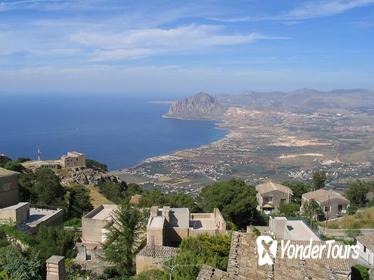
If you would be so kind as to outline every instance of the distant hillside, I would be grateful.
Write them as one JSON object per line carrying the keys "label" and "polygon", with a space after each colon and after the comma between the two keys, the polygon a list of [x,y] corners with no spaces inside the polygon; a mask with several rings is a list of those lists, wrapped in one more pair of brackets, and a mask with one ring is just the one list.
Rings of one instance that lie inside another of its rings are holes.
{"label": "distant hillside", "polygon": [[275,92],[257,92],[253,91],[238,95],[222,95],[217,97],[218,103],[223,106],[242,106],[254,108],[267,108],[271,109],[306,112],[310,112],[328,110],[340,110],[361,111],[374,112],[374,91],[360,89],[342,90],[336,90],[324,92],[311,89],[300,89],[295,91],[287,92],[273,91]]}
{"label": "distant hillside", "polygon": [[223,106],[221,106],[215,98],[206,93],[201,92],[193,96],[188,97],[180,101],[178,101],[172,104],[168,112],[165,116],[168,117],[186,119],[216,119],[220,117],[224,113],[225,109]]}

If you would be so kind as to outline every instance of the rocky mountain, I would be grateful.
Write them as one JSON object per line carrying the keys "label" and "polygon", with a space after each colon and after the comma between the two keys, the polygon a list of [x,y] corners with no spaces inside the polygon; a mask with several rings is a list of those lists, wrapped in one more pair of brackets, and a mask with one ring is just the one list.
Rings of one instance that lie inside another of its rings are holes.
{"label": "rocky mountain", "polygon": [[104,172],[103,172],[89,168],[71,168],[64,170],[64,172],[57,171],[57,175],[61,180],[61,184],[67,186],[76,184],[87,185],[97,185],[109,182],[119,183],[120,179],[117,177]]}
{"label": "rocky mountain", "polygon": [[204,92],[201,92],[193,96],[188,97],[171,105],[169,110],[165,117],[177,118],[186,119],[216,119],[220,118],[225,111],[225,107],[221,106],[218,102],[217,99]]}

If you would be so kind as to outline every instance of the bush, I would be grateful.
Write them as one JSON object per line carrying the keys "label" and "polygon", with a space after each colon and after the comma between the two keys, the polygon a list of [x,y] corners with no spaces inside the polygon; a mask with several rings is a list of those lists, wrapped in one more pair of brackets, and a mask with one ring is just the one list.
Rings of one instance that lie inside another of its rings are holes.
{"label": "bush", "polygon": [[357,265],[352,266],[352,269],[351,280],[369,280],[369,275],[368,268],[360,264],[355,264]]}

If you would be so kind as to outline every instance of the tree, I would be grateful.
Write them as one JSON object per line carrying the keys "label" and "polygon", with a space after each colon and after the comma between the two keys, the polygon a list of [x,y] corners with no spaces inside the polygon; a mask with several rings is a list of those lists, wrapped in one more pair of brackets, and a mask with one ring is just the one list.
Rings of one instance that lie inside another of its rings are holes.
{"label": "tree", "polygon": [[246,184],[243,180],[233,179],[228,181],[220,182],[204,187],[200,195],[199,206],[206,212],[211,212],[215,208],[219,208],[226,219],[240,228],[244,228],[248,225],[254,224],[260,220],[260,215],[256,209],[257,205],[256,194],[255,188]]}
{"label": "tree", "polygon": [[107,241],[104,245],[104,251],[106,260],[115,264],[115,267],[119,274],[123,276],[130,275],[133,273],[133,255],[140,245],[142,241],[141,236],[145,229],[145,217],[141,211],[129,204],[129,201],[125,200],[113,214],[113,224],[108,229]]}
{"label": "tree", "polygon": [[127,198],[126,189],[127,191],[127,185],[125,182],[117,183],[107,182],[99,186],[99,189],[102,194],[107,198],[115,203],[120,204],[124,200]]}
{"label": "tree", "polygon": [[71,258],[75,257],[76,253],[74,248],[75,244],[75,233],[71,232],[65,231],[58,227],[41,227],[33,238],[31,245],[33,254],[39,254],[40,258],[44,261],[48,258],[53,255],[59,255]]}
{"label": "tree", "polygon": [[196,279],[202,265],[205,264],[223,270],[227,270],[229,251],[230,253],[231,235],[211,235],[203,234],[183,240],[180,246],[178,254],[172,262],[172,266],[175,267],[173,275],[173,279],[181,279],[188,280]]}
{"label": "tree", "polygon": [[6,272],[6,275],[10,277],[10,279],[35,280],[41,280],[41,262],[37,254],[32,256],[28,257],[24,255],[13,246],[8,246],[0,248],[0,271]]}
{"label": "tree", "polygon": [[317,220],[318,216],[323,214],[322,210],[320,206],[316,201],[312,199],[313,200],[307,201],[305,202],[303,206],[303,214],[308,218],[311,225],[313,225],[313,221]]}
{"label": "tree", "polygon": [[296,203],[291,202],[289,203],[283,201],[282,200],[280,204],[279,211],[280,213],[287,217],[293,216],[297,216],[298,213],[300,208],[300,205]]}
{"label": "tree", "polygon": [[107,165],[92,159],[86,159],[86,167],[89,168],[99,171],[103,172],[107,172],[108,170]]}
{"label": "tree", "polygon": [[308,184],[301,182],[283,182],[282,184],[288,187],[292,190],[293,194],[292,199],[293,201],[299,204],[301,204],[301,198],[303,194],[311,191],[312,190],[312,186],[309,184]]}
{"label": "tree", "polygon": [[369,273],[369,269],[366,267],[360,264],[355,264],[357,265],[352,266],[352,270],[351,279],[354,280],[369,280],[370,276]]}
{"label": "tree", "polygon": [[38,168],[35,173],[35,181],[34,190],[37,196],[39,204],[52,205],[57,205],[62,204],[63,194],[64,196],[64,190],[60,183],[60,180],[51,169],[43,168]]}
{"label": "tree", "polygon": [[4,168],[12,171],[21,172],[26,169],[21,165],[22,164],[18,161],[16,161],[10,160],[12,161],[8,161],[4,164]]}
{"label": "tree", "polygon": [[82,217],[83,214],[93,209],[93,205],[91,204],[89,192],[86,188],[85,186],[79,185],[74,185],[76,186],[71,186],[68,190],[67,202],[68,206],[67,207],[68,217],[71,218],[78,218]]}
{"label": "tree", "polygon": [[365,206],[368,201],[367,198],[368,193],[370,189],[370,188],[369,184],[363,181],[359,180],[352,182],[349,184],[349,188],[346,190],[345,194],[348,199],[349,199],[351,204],[357,207],[361,207]]}
{"label": "tree", "polygon": [[326,178],[326,172],[322,170],[318,171],[313,172],[313,186],[314,190],[317,190],[325,187]]}

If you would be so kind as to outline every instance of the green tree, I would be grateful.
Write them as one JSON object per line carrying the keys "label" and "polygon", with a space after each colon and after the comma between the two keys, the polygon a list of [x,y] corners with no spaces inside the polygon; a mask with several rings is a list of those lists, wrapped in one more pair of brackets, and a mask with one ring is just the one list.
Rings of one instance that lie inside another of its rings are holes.
{"label": "green tree", "polygon": [[227,270],[229,252],[230,250],[231,239],[230,235],[221,235],[213,236],[204,234],[183,240],[180,246],[178,254],[172,262],[172,266],[175,267],[173,274],[173,279],[181,279],[188,280],[196,279],[202,265],[205,264],[223,270]]}
{"label": "green tree", "polygon": [[117,183],[109,182],[107,182],[99,186],[99,191],[107,198],[115,203],[120,204],[123,200],[127,199],[127,195],[126,191],[127,189],[127,185],[125,182]]}
{"label": "green tree", "polygon": [[297,216],[300,208],[300,205],[296,203],[290,202],[291,203],[283,202],[283,201],[280,203],[279,212],[282,214],[287,217],[296,216]]}
{"label": "green tree", "polygon": [[75,185],[68,188],[67,203],[67,209],[68,217],[71,218],[81,218],[84,213],[88,212],[93,209],[93,205],[91,204],[89,191],[88,191],[86,187],[81,185]]}
{"label": "green tree", "polygon": [[288,187],[292,190],[293,194],[292,199],[293,201],[299,204],[301,204],[301,198],[303,194],[311,191],[312,190],[312,186],[309,184],[308,184],[301,182],[283,182],[282,184]]}
{"label": "green tree", "polygon": [[206,212],[211,212],[215,208],[219,208],[226,219],[240,228],[244,228],[248,225],[260,222],[260,215],[256,209],[257,205],[256,194],[255,188],[246,184],[244,181],[236,179],[232,179],[228,181],[220,182],[205,187],[201,192],[199,206]]}
{"label": "green tree", "polygon": [[132,274],[134,270],[133,263],[133,255],[135,251],[140,245],[142,241],[141,236],[145,229],[145,217],[141,211],[129,204],[129,203],[126,199],[113,214],[113,224],[108,229],[107,241],[104,245],[104,251],[106,260],[114,264],[116,269],[120,275],[124,276]]}
{"label": "green tree", "polygon": [[368,201],[367,198],[368,193],[370,189],[370,184],[360,180],[355,180],[357,181],[350,182],[349,187],[346,191],[345,194],[348,199],[349,199],[351,204],[357,207],[361,207],[365,206]]}
{"label": "green tree", "polygon": [[308,218],[309,221],[312,226],[314,223],[318,218],[318,216],[323,214],[322,210],[320,206],[316,201],[312,199],[313,200],[307,201],[305,202],[303,206],[303,215]]}
{"label": "green tree", "polygon": [[107,165],[105,164],[92,159],[86,159],[86,167],[89,168],[99,171],[103,172],[107,172],[108,170]]}
{"label": "green tree", "polygon": [[366,267],[360,264],[355,264],[357,265],[352,266],[352,270],[351,279],[354,280],[369,280],[369,269]]}
{"label": "green tree", "polygon": [[35,179],[34,190],[37,196],[39,204],[52,205],[56,206],[57,205],[61,205],[63,200],[64,190],[60,183],[60,180],[51,169],[43,168],[38,168],[35,173]]}
{"label": "green tree", "polygon": [[24,255],[13,246],[9,246],[0,248],[0,271],[4,271],[11,279],[34,280],[41,280],[41,260],[37,254],[28,257]]}
{"label": "green tree", "polygon": [[41,227],[33,238],[31,245],[32,250],[33,254],[39,254],[41,259],[44,261],[48,258],[53,255],[59,255],[64,256],[70,258],[75,257],[76,253],[74,248],[76,239],[75,233],[62,230],[60,227]]}
{"label": "green tree", "polygon": [[169,279],[165,271],[157,270],[150,270],[141,273],[130,279],[137,280],[165,280]]}
{"label": "green tree", "polygon": [[325,187],[326,177],[326,172],[321,170],[319,171],[317,171],[313,172],[313,186],[314,190],[317,190]]}
{"label": "green tree", "polygon": [[9,161],[4,164],[4,168],[12,171],[21,172],[25,170],[25,169],[21,164],[19,161],[15,161],[11,160],[13,161]]}

